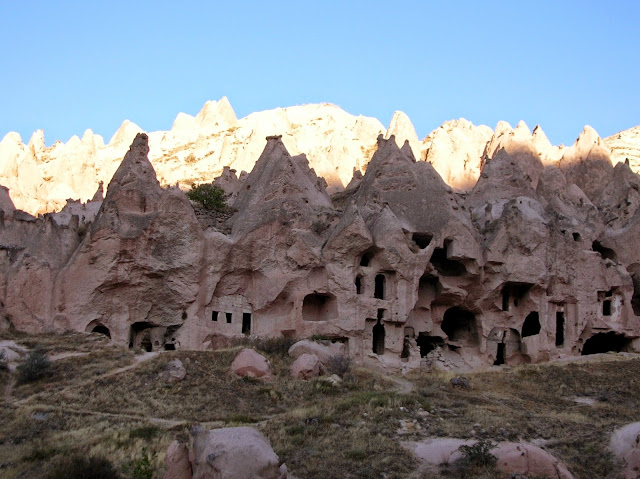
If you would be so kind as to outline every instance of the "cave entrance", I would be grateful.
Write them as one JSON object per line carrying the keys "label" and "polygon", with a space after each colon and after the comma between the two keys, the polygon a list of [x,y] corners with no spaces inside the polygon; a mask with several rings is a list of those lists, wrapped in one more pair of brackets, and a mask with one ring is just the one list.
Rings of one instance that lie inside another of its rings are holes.
{"label": "cave entrance", "polygon": [[594,241],[592,244],[592,250],[598,253],[604,259],[609,259],[616,262],[616,255],[614,250],[603,246],[599,241]]}
{"label": "cave entrance", "polygon": [[555,343],[556,347],[561,347],[564,345],[565,327],[565,321],[564,312],[558,311],[556,314],[556,328]]}
{"label": "cave entrance", "polygon": [[410,357],[411,339],[415,338],[415,332],[413,327],[404,327],[404,335],[403,348],[401,354],[401,359],[406,359]]}
{"label": "cave entrance", "polygon": [[153,344],[151,334],[152,329],[155,327],[152,323],[146,322],[134,322],[130,328],[130,337],[129,348],[139,348],[150,353],[153,349]]}
{"label": "cave entrance", "polygon": [[438,336],[431,336],[424,333],[419,333],[418,337],[416,342],[420,349],[420,353],[421,357],[425,357],[432,351],[438,348],[443,348],[445,343],[443,338]]}
{"label": "cave entrance", "polygon": [[335,296],[329,293],[312,293],[304,296],[302,311],[302,317],[304,321],[325,321],[338,318],[338,309],[337,300]]}
{"label": "cave entrance", "polygon": [[385,292],[386,286],[386,278],[384,274],[379,274],[375,276],[374,291],[374,298],[384,300],[386,291]]}
{"label": "cave entrance", "polygon": [[631,343],[631,339],[620,333],[618,333],[611,331],[613,332],[597,333],[592,336],[586,341],[582,350],[582,355],[587,355],[610,352],[620,352],[625,350]]}
{"label": "cave entrance", "polygon": [[426,233],[413,233],[411,238],[415,245],[421,250],[427,248],[433,239],[433,235]]}
{"label": "cave entrance", "polygon": [[384,354],[385,346],[385,328],[380,319],[379,318],[376,324],[373,328],[373,334],[372,349],[375,354],[380,355]]}
{"label": "cave entrance", "polygon": [[539,334],[541,327],[539,320],[539,312],[533,311],[528,314],[524,321],[521,334],[524,339],[524,337],[533,336]]}
{"label": "cave entrance", "polygon": [[517,358],[521,351],[521,344],[520,333],[516,330],[512,328],[498,327],[494,327],[490,332],[487,338],[487,349],[495,351],[495,357],[493,365],[498,366],[507,364],[507,359]]}
{"label": "cave entrance", "polygon": [[105,326],[101,324],[97,324],[91,331],[91,333],[95,333],[104,335],[105,336],[110,339],[111,339],[111,334],[109,329]]}
{"label": "cave entrance", "polygon": [[243,313],[242,320],[242,328],[241,332],[245,335],[249,335],[251,332],[252,314],[250,313]]}
{"label": "cave entrance", "polygon": [[503,286],[502,293],[502,311],[509,311],[510,306],[512,303],[514,307],[518,307],[521,301],[533,286],[531,283],[513,282],[508,282]]}
{"label": "cave entrance", "polygon": [[359,263],[361,267],[368,267],[370,266],[374,256],[374,252],[372,251],[366,251],[366,252],[362,254],[361,258]]}
{"label": "cave entrance", "polygon": [[477,342],[476,322],[474,314],[466,310],[459,307],[452,307],[445,312],[441,326],[441,328],[446,334],[450,341],[461,341],[473,343]]}
{"label": "cave entrance", "polygon": [[439,274],[443,276],[460,276],[467,272],[463,263],[449,258],[449,253],[452,242],[451,240],[445,240],[444,243],[443,248],[435,248],[431,257],[430,262]]}
{"label": "cave entrance", "polygon": [[598,292],[598,298],[602,303],[602,316],[612,316],[612,309],[613,289],[605,292]]}
{"label": "cave entrance", "polygon": [[501,342],[497,344],[497,348],[496,359],[493,364],[496,365],[501,365],[505,364],[505,353],[506,347],[504,342]]}
{"label": "cave entrance", "polygon": [[634,263],[627,268],[631,275],[633,283],[633,293],[631,301],[631,304],[634,315],[640,316],[640,264]]}

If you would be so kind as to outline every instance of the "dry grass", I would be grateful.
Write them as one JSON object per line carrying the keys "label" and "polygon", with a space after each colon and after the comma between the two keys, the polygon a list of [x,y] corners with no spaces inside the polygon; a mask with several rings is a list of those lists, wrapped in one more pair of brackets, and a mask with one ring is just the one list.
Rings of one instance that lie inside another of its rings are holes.
{"label": "dry grass", "polygon": [[[149,452],[158,477],[162,477],[164,452],[174,438],[186,439],[188,427],[195,422],[223,425],[253,424],[267,435],[276,451],[298,478],[363,478],[500,477],[493,469],[450,466],[437,472],[418,474],[415,461],[399,442],[437,436],[519,441],[544,440],[549,451],[563,460],[578,477],[616,478],[620,469],[606,449],[612,429],[640,419],[640,359],[539,366],[523,366],[504,371],[468,374],[472,387],[468,390],[452,389],[449,374],[414,372],[406,379],[414,386],[413,393],[399,394],[397,382],[369,371],[357,369],[338,388],[321,381],[297,381],[287,376],[291,360],[283,354],[286,345],[268,344],[260,346],[267,350],[277,375],[269,382],[241,379],[227,373],[238,348],[214,352],[169,351],[116,375],[112,371],[135,364],[135,356],[94,335],[75,334],[26,336],[13,333],[10,338],[30,347],[40,346],[51,355],[73,352],[88,353],[53,361],[50,376],[34,383],[16,386],[7,397],[10,374],[0,369],[0,383],[5,391],[0,410],[0,463],[2,478],[43,477],[59,460],[79,449],[94,457],[106,457],[120,470],[140,458],[144,451]],[[166,384],[158,376],[172,358],[181,358],[188,372],[183,382]],[[572,397],[587,397],[597,400],[593,406],[576,403]]]}

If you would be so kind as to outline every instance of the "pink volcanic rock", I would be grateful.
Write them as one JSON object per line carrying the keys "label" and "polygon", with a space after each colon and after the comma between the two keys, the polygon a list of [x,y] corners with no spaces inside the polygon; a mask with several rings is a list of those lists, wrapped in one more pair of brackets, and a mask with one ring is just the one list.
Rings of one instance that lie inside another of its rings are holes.
{"label": "pink volcanic rock", "polygon": [[[534,445],[523,443],[499,442],[497,447],[490,451],[497,459],[497,467],[507,474],[522,474],[527,476],[544,477],[555,479],[573,479],[573,476],[562,462],[549,453]],[[405,447],[412,451],[418,460],[426,465],[437,466],[444,464],[451,464],[459,460],[463,457],[459,449],[461,445],[472,445],[475,441],[464,440],[451,438],[429,438],[422,441],[405,443]]]}
{"label": "pink volcanic rock", "polygon": [[187,373],[186,369],[183,364],[179,359],[174,359],[168,363],[166,369],[159,375],[163,380],[169,383],[179,382],[179,381],[183,380]]}
{"label": "pink volcanic rock", "polygon": [[193,468],[193,479],[281,479],[280,461],[267,440],[261,433],[251,427],[224,428],[212,430],[206,430],[199,426],[195,426],[191,430],[190,450],[189,455]]}
{"label": "pink volcanic rock", "polygon": [[271,377],[271,365],[267,359],[252,349],[243,349],[235,358],[231,366],[231,372],[239,376],[247,376],[257,378],[267,378]]}
{"label": "pink volcanic rock", "polygon": [[294,362],[291,367],[291,373],[293,377],[300,379],[308,379],[319,376],[321,373],[321,363],[317,356],[313,354],[308,354],[306,353],[299,356]]}
{"label": "pink volcanic rock", "polygon": [[508,474],[513,474],[517,473],[539,477],[547,477],[555,479],[573,479],[573,475],[568,470],[565,465],[552,455],[546,451],[536,446],[530,444],[505,442],[500,444],[492,452],[498,459],[497,466],[503,471]]}
{"label": "pink volcanic rock", "polygon": [[290,347],[288,352],[291,357],[298,358],[304,355],[314,355],[322,364],[326,364],[329,358],[333,356],[346,354],[344,344],[338,343],[330,343],[324,344],[309,340],[302,340],[297,342]]}
{"label": "pink volcanic rock", "polygon": [[613,432],[610,443],[610,447],[613,452],[624,464],[624,475],[625,479],[636,479],[640,474],[640,422],[627,424]]}
{"label": "pink volcanic rock", "polygon": [[181,443],[178,441],[173,441],[168,447],[165,459],[166,471],[162,479],[192,479],[192,469],[189,460],[189,452],[186,445]]}

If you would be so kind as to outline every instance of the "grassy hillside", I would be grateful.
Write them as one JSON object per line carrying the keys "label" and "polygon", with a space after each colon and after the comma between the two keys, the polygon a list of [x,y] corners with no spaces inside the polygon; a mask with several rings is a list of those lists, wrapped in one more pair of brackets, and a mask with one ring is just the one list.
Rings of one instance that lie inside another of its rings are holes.
{"label": "grassy hillside", "polygon": [[[0,476],[8,478],[45,478],[63,460],[80,451],[84,457],[104,457],[126,478],[162,477],[166,447],[176,438],[187,439],[189,426],[197,422],[209,427],[251,424],[263,431],[280,457],[298,478],[425,478],[460,475],[460,471],[422,471],[400,442],[435,436],[520,441],[543,441],[544,447],[566,464],[577,477],[616,478],[620,467],[606,449],[611,430],[621,425],[640,420],[640,361],[637,356],[608,354],[586,362],[521,367],[469,374],[471,389],[452,389],[447,373],[416,372],[405,378],[383,376],[357,368],[337,387],[320,380],[304,381],[291,379],[287,374],[291,359],[273,347],[268,348],[277,375],[271,383],[237,378],[227,372],[237,349],[212,352],[167,351],[157,355],[139,354],[114,346],[103,336],[76,334],[29,336],[4,332],[0,336],[42,351],[53,361],[45,376],[31,383],[17,384],[17,374],[0,369],[0,387],[3,392],[0,413]],[[171,359],[180,358],[188,371],[185,380],[170,385],[158,377]],[[494,471],[477,471],[466,477],[498,477]]]}

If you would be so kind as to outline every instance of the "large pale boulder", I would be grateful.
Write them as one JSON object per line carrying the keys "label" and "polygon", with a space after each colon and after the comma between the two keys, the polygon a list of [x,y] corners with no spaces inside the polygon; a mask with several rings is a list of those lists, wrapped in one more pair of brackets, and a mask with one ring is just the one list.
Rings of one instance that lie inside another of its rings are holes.
{"label": "large pale boulder", "polygon": [[268,378],[272,375],[270,362],[263,356],[252,349],[243,349],[234,359],[231,366],[231,372],[239,376],[246,376],[256,378]]}
{"label": "large pale boulder", "polygon": [[23,357],[27,354],[28,350],[25,348],[19,345],[14,341],[10,340],[2,340],[0,343],[0,358],[7,366],[11,370],[15,370],[17,366]]}
{"label": "large pale boulder", "polygon": [[316,357],[322,364],[326,364],[329,358],[333,356],[342,355],[346,354],[345,344],[328,342],[321,343],[305,339],[295,343],[289,348],[288,353],[292,358],[298,358],[304,355],[311,355]]}
{"label": "large pale boulder", "polygon": [[187,373],[186,369],[183,364],[180,360],[176,358],[170,361],[164,371],[160,372],[160,378],[169,383],[173,383],[181,381],[185,378]]}
{"label": "large pale boulder", "polygon": [[293,377],[300,379],[309,379],[320,375],[322,366],[320,361],[316,355],[305,353],[298,357],[291,366],[291,373]]}
{"label": "large pale boulder", "polygon": [[617,458],[621,460],[624,466],[624,475],[625,479],[636,479],[640,474],[640,422],[634,422],[626,425],[614,431],[610,441],[610,448]]}
{"label": "large pale boulder", "polygon": [[573,479],[573,476],[562,462],[546,451],[536,446],[530,444],[505,442],[498,444],[497,448],[491,451],[498,459],[497,466],[506,474],[522,474],[527,476],[544,477],[548,477],[554,479]]}
{"label": "large pale boulder", "polygon": [[249,427],[226,428],[210,430],[206,430],[196,424],[191,430],[189,457],[193,468],[193,479],[280,479],[281,475],[279,458],[272,449],[267,439],[258,431]]}
{"label": "large pale boulder", "polygon": [[[489,452],[497,458],[497,467],[509,477],[514,474],[521,474],[526,476],[545,477],[552,479],[573,479],[573,476],[562,462],[546,451],[532,444],[522,443],[501,442]],[[403,445],[414,453],[418,460],[429,467],[440,466],[444,464],[452,464],[464,457],[459,448],[464,445],[473,445],[476,441],[451,438],[430,438],[417,442],[408,442]]]}

